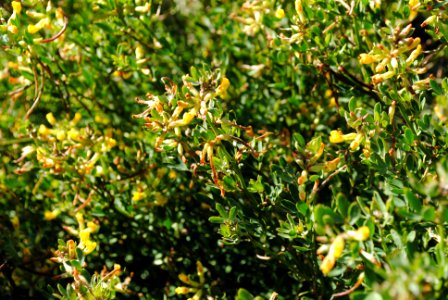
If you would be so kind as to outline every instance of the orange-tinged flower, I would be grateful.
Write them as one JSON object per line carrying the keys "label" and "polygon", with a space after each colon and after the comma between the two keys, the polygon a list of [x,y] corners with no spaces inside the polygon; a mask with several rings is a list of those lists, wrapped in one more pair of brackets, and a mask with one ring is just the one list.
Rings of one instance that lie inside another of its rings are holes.
{"label": "orange-tinged flower", "polygon": [[7,26],[7,30],[14,34],[17,34],[18,33],[18,29],[17,26],[13,25],[14,24],[10,24]]}
{"label": "orange-tinged flower", "polygon": [[325,276],[332,270],[335,264],[335,259],[333,256],[327,255],[322,262],[320,266],[320,268],[322,272]]}
{"label": "orange-tinged flower", "polygon": [[338,157],[330,161],[325,162],[324,169],[325,170],[323,171],[330,172],[334,171],[337,167],[340,161],[340,158]]}

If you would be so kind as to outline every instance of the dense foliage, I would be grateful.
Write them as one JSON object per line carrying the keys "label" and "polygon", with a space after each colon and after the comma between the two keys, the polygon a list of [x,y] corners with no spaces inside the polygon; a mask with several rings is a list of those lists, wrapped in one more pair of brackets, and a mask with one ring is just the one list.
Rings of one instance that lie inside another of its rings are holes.
{"label": "dense foliage", "polygon": [[330,0],[263,1],[135,0],[25,0],[0,2],[0,157],[0,293],[2,299],[137,299],[327,299],[340,297],[354,299],[446,299],[448,295],[447,230],[448,214],[448,80],[446,69],[448,54],[448,0]]}

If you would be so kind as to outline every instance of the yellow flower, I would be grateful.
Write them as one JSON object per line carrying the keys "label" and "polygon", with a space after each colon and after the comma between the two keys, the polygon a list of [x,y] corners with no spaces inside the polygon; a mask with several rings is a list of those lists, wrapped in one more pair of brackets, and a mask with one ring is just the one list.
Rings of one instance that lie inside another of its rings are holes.
{"label": "yellow flower", "polygon": [[89,240],[87,242],[86,240],[85,246],[83,250],[83,251],[85,255],[89,254],[94,251],[97,245],[97,243]]}
{"label": "yellow flower", "polygon": [[227,93],[226,92],[230,85],[230,82],[228,78],[224,77],[223,77],[220,85],[218,86],[217,90],[217,94],[223,96]]}
{"label": "yellow flower", "polygon": [[144,53],[144,48],[139,44],[138,46],[137,44],[135,51],[135,55],[137,60],[142,60],[140,59],[144,58],[145,52]]}
{"label": "yellow flower", "polygon": [[45,125],[41,124],[38,131],[38,134],[44,136],[44,137],[47,136],[52,133],[52,130],[48,129]]}
{"label": "yellow flower", "polygon": [[308,172],[305,170],[303,170],[300,177],[299,177],[297,181],[298,185],[302,185],[302,184],[306,183],[306,182],[308,178]]}
{"label": "yellow flower", "polygon": [[57,217],[60,213],[60,212],[57,208],[56,210],[50,211],[45,211],[44,214],[44,219],[48,221],[50,221],[56,218],[57,218]]}
{"label": "yellow flower", "polygon": [[79,141],[80,139],[80,135],[78,130],[74,128],[71,128],[67,133],[68,136],[71,140],[75,141]]}
{"label": "yellow flower", "polygon": [[330,172],[334,171],[337,167],[340,161],[340,158],[338,157],[330,161],[325,162],[324,169],[325,170],[323,171]]}
{"label": "yellow flower", "polygon": [[276,18],[281,19],[285,17],[285,13],[283,9],[281,8],[280,8],[276,10],[275,15]]}
{"label": "yellow flower", "polygon": [[34,25],[32,24],[28,25],[28,29],[27,27],[29,33],[32,34],[36,33],[42,29],[50,24],[50,19],[48,18],[44,18]]}
{"label": "yellow flower", "polygon": [[341,256],[345,246],[345,244],[344,240],[342,236],[337,236],[330,246],[329,254],[327,255],[335,257],[333,258],[335,259],[339,258]]}
{"label": "yellow flower", "polygon": [[95,223],[91,221],[87,223],[87,229],[92,233],[96,232],[98,228],[98,225]]}
{"label": "yellow flower", "polygon": [[57,130],[56,135],[57,140],[61,141],[65,140],[66,136],[66,134],[64,130]]}
{"label": "yellow flower", "polygon": [[185,283],[188,284],[192,283],[191,282],[190,278],[185,274],[181,273],[183,274],[179,274],[178,276],[179,280],[180,280]]}
{"label": "yellow flower", "polygon": [[426,25],[430,25],[434,24],[434,23],[436,20],[436,16],[433,15],[433,16],[428,17],[424,22],[423,21],[421,25],[420,25],[422,28],[428,26]]}
{"label": "yellow flower", "polygon": [[20,1],[12,1],[12,6],[13,10],[16,14],[20,14],[22,9],[22,6]]}
{"label": "yellow flower", "polygon": [[141,13],[145,13],[149,12],[151,8],[151,5],[148,1],[145,5],[141,6],[137,6],[135,7],[135,11]]}
{"label": "yellow flower", "polygon": [[80,229],[84,229],[84,217],[82,213],[78,212],[79,213],[76,213],[75,217],[79,225]]}
{"label": "yellow flower", "polygon": [[343,134],[342,131],[338,130],[332,130],[330,133],[330,143],[336,144],[334,143],[340,143],[344,142]]}
{"label": "yellow flower", "polygon": [[302,23],[305,22],[305,17],[303,9],[302,0],[296,0],[295,3],[295,8],[297,13],[299,17],[299,19]]}
{"label": "yellow flower", "polygon": [[183,287],[178,287],[175,289],[175,293],[177,294],[184,295],[190,293],[190,288],[182,286]]}
{"label": "yellow flower", "polygon": [[347,232],[348,237],[355,240],[360,241],[364,241],[368,239],[370,235],[370,231],[368,227],[367,226],[363,226],[358,229],[359,230],[354,231],[351,231]]}
{"label": "yellow flower", "polygon": [[382,56],[380,55],[375,55],[363,53],[364,54],[360,54],[359,58],[359,62],[362,64],[369,64],[373,63],[382,59]]}
{"label": "yellow flower", "polygon": [[54,126],[56,124],[56,120],[52,112],[46,114],[46,118],[49,123],[50,124]]}
{"label": "yellow flower", "polygon": [[76,124],[81,120],[82,116],[80,112],[76,112],[72,120],[73,123]]}
{"label": "yellow flower", "polygon": [[85,247],[86,243],[90,240],[90,234],[91,232],[89,228],[88,228],[81,230],[79,233],[80,241],[80,245],[84,245]]}
{"label": "yellow flower", "polygon": [[184,113],[183,118],[182,120],[185,125],[189,124],[192,121],[196,114],[197,113],[193,112],[189,111],[191,112]]}
{"label": "yellow flower", "polygon": [[359,148],[361,141],[362,143],[363,135],[360,133],[358,133],[355,138],[351,143],[350,145],[350,149],[353,151],[355,151]]}
{"label": "yellow flower", "polygon": [[136,202],[141,200],[145,198],[146,196],[147,195],[143,192],[139,191],[135,191],[133,194],[132,199],[132,201]]}
{"label": "yellow flower", "polygon": [[102,152],[106,152],[110,151],[113,147],[115,147],[117,143],[115,139],[107,137],[105,138],[105,142],[102,146],[101,150]]}
{"label": "yellow flower", "polygon": [[409,66],[411,65],[422,52],[422,49],[421,44],[418,44],[417,48],[413,51],[412,51],[410,55],[406,60],[406,65]]}
{"label": "yellow flower", "polygon": [[327,255],[322,262],[320,266],[320,268],[322,272],[325,276],[332,270],[335,264],[335,259],[333,256]]}
{"label": "yellow flower", "polygon": [[416,17],[418,13],[418,9],[421,5],[420,1],[418,0],[409,0],[409,7],[411,11],[409,16],[408,20],[411,21]]}
{"label": "yellow flower", "polygon": [[395,75],[395,71],[389,71],[381,74],[377,74],[371,77],[372,79],[372,83],[376,85],[386,80],[391,78]]}

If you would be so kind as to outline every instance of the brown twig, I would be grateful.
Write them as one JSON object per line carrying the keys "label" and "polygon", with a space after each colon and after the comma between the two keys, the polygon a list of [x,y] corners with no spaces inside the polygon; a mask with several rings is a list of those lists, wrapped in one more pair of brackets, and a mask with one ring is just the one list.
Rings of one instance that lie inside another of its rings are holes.
{"label": "brown twig", "polygon": [[43,71],[42,74],[42,80],[40,88],[39,88],[37,76],[37,72],[35,68],[33,68],[34,77],[35,83],[35,94],[36,96],[33,104],[29,110],[27,112],[25,116],[25,119],[28,119],[38,104],[39,104],[42,94],[45,81],[45,77]]}
{"label": "brown twig", "polygon": [[89,193],[89,194],[87,198],[79,207],[74,210],[75,213],[81,210],[87,206],[90,202],[92,200],[93,190]]}
{"label": "brown twig", "polygon": [[331,299],[339,297],[347,296],[357,289],[362,283],[364,279],[364,275],[362,272],[358,279],[356,283],[349,289],[345,291],[338,293],[332,295]]}
{"label": "brown twig", "polygon": [[64,24],[61,30],[55,35],[54,36],[40,41],[40,43],[48,43],[53,41],[57,39],[66,31],[68,23],[68,19],[65,15],[64,17]]}

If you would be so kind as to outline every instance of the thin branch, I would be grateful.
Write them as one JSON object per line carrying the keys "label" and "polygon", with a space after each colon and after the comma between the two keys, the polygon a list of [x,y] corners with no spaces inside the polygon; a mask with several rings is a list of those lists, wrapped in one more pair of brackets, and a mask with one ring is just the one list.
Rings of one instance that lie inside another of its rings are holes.
{"label": "thin branch", "polygon": [[346,170],[347,169],[347,165],[345,165],[341,167],[328,176],[322,183],[319,188],[318,191],[322,190],[323,187],[328,184],[331,179],[335,176],[341,172]]}
{"label": "thin branch", "polygon": [[54,36],[40,41],[40,43],[48,43],[53,41],[57,39],[66,31],[68,23],[68,19],[65,15],[64,17],[64,24],[61,30],[55,35]]}

